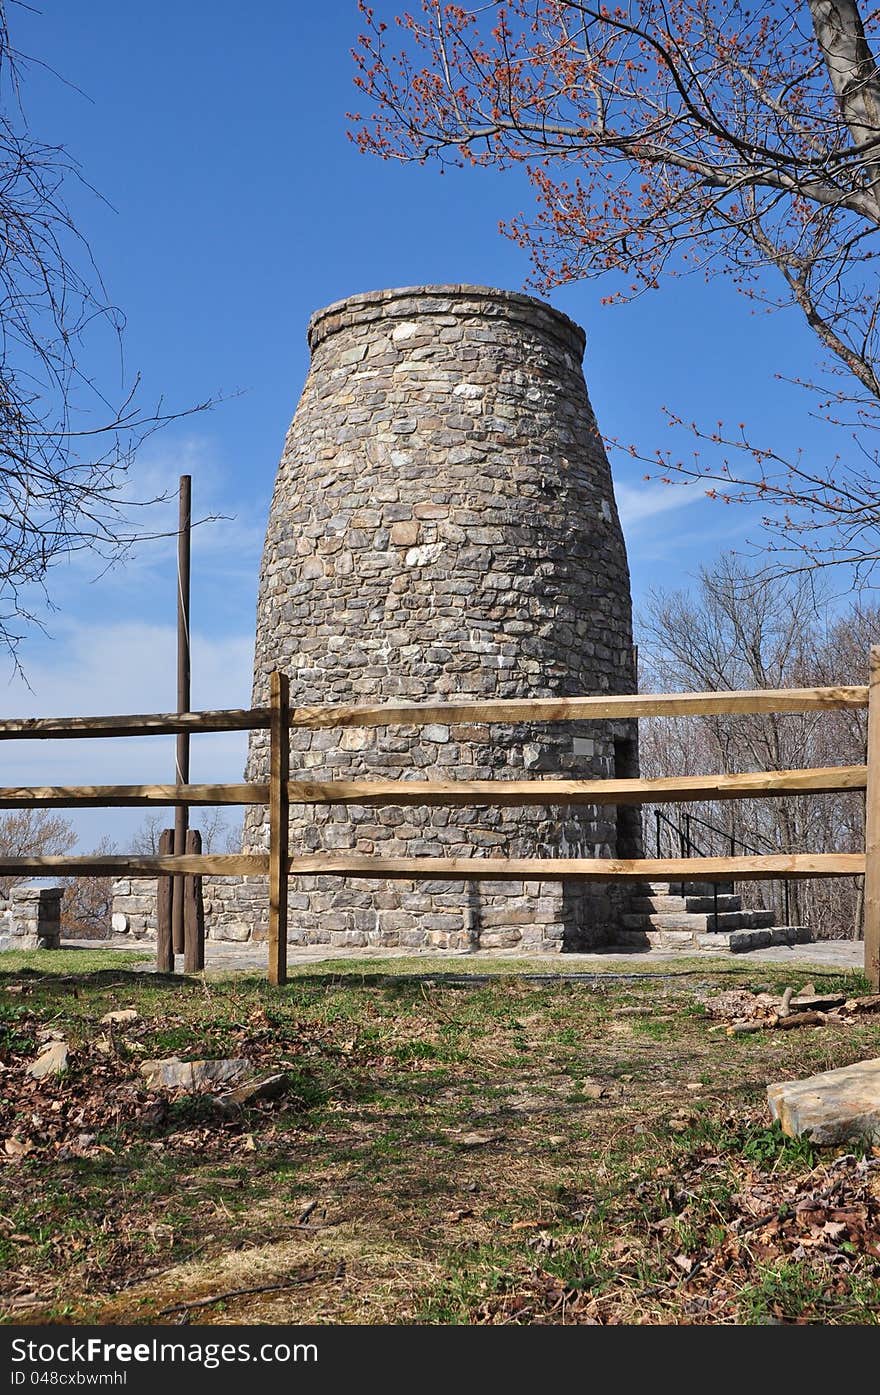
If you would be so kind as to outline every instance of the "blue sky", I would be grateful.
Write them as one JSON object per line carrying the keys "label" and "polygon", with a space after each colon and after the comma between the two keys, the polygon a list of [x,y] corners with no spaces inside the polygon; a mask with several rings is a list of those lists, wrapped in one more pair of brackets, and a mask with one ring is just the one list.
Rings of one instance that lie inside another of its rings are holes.
{"label": "blue sky", "polygon": [[[379,286],[463,281],[522,289],[530,271],[526,255],[498,234],[498,220],[531,205],[523,175],[407,168],[361,156],[346,138],[346,110],[358,104],[349,52],[359,28],[355,0],[326,0],[322,5],[266,0],[250,7],[224,0],[155,1],[142,7],[92,0],[85,6],[45,0],[39,11],[11,9],[16,44],[48,66],[26,70],[22,99],[35,136],[66,146],[101,199],[84,187],[68,191],[112,299],[126,314],[125,365],[143,376],[144,396],[181,409],[219,393],[228,399],[213,411],[176,424],[152,439],[139,457],[136,491],[174,488],[180,472],[192,473],[195,512],[228,516],[197,531],[193,559],[194,706],[248,705],[259,556],[276,465],[308,366],[305,328],[311,311],[345,295]],[[705,422],[746,420],[756,438],[781,447],[819,445],[821,428],[808,417],[809,399],[798,389],[774,381],[774,372],[807,376],[815,368],[815,344],[794,313],[755,317],[728,282],[687,279],[624,307],[600,307],[601,285],[568,286],[550,298],[587,329],[586,380],[602,430],[648,449],[671,436],[660,411],[664,404]],[[30,690],[11,678],[0,702],[7,715],[170,710],[175,702],[173,543],[146,545],[129,564],[99,578],[84,558],[55,571],[49,639],[35,635],[22,652]],[[622,457],[612,461],[637,602],[651,585],[681,586],[701,563],[760,534],[755,513],[642,482],[643,467]],[[5,783],[68,783],[171,778],[172,760],[167,741],[119,743],[19,743],[4,746]],[[193,779],[240,777],[243,738],[225,735],[194,742]],[[85,847],[106,831],[120,840],[143,816],[92,811],[76,817]],[[89,364],[113,392],[121,374],[110,340],[93,344]],[[155,521],[172,523],[173,506]]]}

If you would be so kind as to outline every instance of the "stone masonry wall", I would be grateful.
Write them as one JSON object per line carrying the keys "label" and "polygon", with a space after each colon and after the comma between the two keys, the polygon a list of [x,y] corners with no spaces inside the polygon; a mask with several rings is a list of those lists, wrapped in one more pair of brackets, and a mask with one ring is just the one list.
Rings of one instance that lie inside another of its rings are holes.
{"label": "stone masonry wall", "polygon": [[[610,473],[581,372],[584,333],[563,315],[531,297],[478,287],[452,286],[385,291],[350,298],[314,315],[309,328],[312,363],[277,475],[261,571],[253,703],[267,703],[269,670],[280,666],[290,674],[293,705],[366,701],[542,696],[634,692],[629,577]],[[559,883],[407,883],[313,877],[291,883],[290,939],[302,943],[558,948],[602,943],[614,933],[620,906],[612,889]],[[554,726],[452,725],[291,733],[291,778],[502,779],[542,775],[607,777],[638,772],[635,724],[595,722]],[[435,809],[330,807],[297,808],[291,815],[291,852],[348,849],[387,856],[611,856],[638,851],[633,819],[610,808]],[[245,847],[265,851],[269,835],[265,810],[249,809],[245,821]],[[251,738],[247,779],[267,779],[267,735]]]}
{"label": "stone masonry wall", "polygon": [[[266,938],[268,930],[268,885],[264,876],[230,878],[203,877],[202,884],[208,936],[218,940],[241,941]],[[132,878],[114,882],[112,927],[113,935],[130,935],[136,939],[156,937],[156,879]],[[295,909],[293,895],[290,910]]]}
{"label": "stone masonry wall", "polygon": [[0,902],[0,949],[30,950],[39,948],[54,949],[59,947],[61,911],[63,887],[35,879],[15,884],[11,889],[8,896]]}

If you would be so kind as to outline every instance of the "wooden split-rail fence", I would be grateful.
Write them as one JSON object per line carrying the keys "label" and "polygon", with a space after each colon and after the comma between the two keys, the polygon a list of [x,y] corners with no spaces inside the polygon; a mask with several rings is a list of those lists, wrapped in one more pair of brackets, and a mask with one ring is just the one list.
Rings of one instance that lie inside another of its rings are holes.
{"label": "wooden split-rail fence", "polygon": [[[84,738],[269,730],[270,766],[268,783],[0,788],[0,808],[268,805],[270,817],[269,853],[31,856],[0,859],[0,875],[39,874],[157,877],[167,893],[170,877],[269,875],[269,981],[283,985],[287,972],[287,889],[290,876],[323,875],[377,879],[435,880],[728,881],[864,876],[864,957],[866,973],[880,992],[880,646],[871,651],[869,686],[722,692],[290,707],[288,677],[271,673],[269,707],[175,714],[0,720],[0,740]],[[427,724],[553,722],[649,717],[800,712],[868,707],[868,737],[866,765],[653,779],[464,781],[400,780],[315,781],[289,778],[289,733],[293,728],[333,729]],[[288,814],[291,804],[433,805],[636,804],[789,796],[865,789],[866,803],[865,851],[855,853],[792,853],[760,856],[652,859],[437,857],[388,858],[344,852],[290,855]],[[204,967],[203,931],[196,916],[187,921],[186,971]],[[157,937],[157,964],[164,972],[174,969],[174,949],[167,929]]]}

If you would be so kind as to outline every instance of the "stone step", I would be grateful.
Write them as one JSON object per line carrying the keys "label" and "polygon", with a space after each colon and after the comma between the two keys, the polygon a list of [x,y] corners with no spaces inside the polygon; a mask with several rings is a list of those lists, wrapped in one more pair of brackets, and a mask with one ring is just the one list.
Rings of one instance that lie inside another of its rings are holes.
{"label": "stone step", "polygon": [[739,930],[729,936],[729,950],[734,953],[781,945],[807,944],[812,943],[814,938],[811,930],[805,926],[773,926],[769,928],[756,928]]}
{"label": "stone step", "polygon": [[[687,911],[698,913],[715,913],[715,898],[711,895],[688,895],[684,898]],[[742,901],[741,896],[727,893],[723,894],[719,892],[717,899],[717,908],[719,912],[734,911],[742,911]]]}
{"label": "stone step", "polygon": [[742,911],[743,923],[744,928],[752,928],[773,927],[775,917],[773,910]]}
{"label": "stone step", "polygon": [[698,948],[697,937],[693,932],[653,930],[624,930],[617,931],[613,944],[608,949],[620,948],[629,950],[653,948],[679,948],[685,950],[693,950]]}
{"label": "stone step", "polygon": [[726,932],[695,932],[660,930],[621,930],[617,932],[614,942],[607,947],[607,953],[618,949],[628,951],[653,948],[679,949],[686,953],[697,951],[715,953],[721,952],[740,953],[773,946],[812,943],[813,937],[807,926],[782,926],[778,927],[745,929]]}
{"label": "stone step", "polygon": [[[672,911],[686,913],[715,913],[715,898],[699,896],[684,896],[654,894],[633,896],[630,901],[630,910],[635,913],[647,913]],[[719,894],[717,901],[718,912],[740,911],[742,907],[740,896]]]}
{"label": "stone step", "polygon": [[[669,882],[660,882],[652,881],[645,884],[648,889],[648,894],[680,894],[682,883],[677,881]],[[685,895],[704,896],[712,896],[715,883],[699,881],[684,881]],[[734,882],[718,882],[717,887],[719,895],[729,895],[734,893]]]}
{"label": "stone step", "polygon": [[628,930],[657,930],[684,931],[692,934],[768,927],[773,924],[774,916],[772,911],[746,911],[736,910],[715,915],[681,912],[628,913],[621,917],[622,926]]}

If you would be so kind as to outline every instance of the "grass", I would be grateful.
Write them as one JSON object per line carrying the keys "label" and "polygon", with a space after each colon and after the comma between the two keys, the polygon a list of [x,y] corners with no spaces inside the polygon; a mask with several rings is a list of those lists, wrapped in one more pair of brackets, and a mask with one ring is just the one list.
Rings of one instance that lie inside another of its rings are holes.
{"label": "grass", "polygon": [[[880,1023],[867,1016],[850,1025],[731,1038],[708,1031],[707,999],[730,986],[796,987],[811,977],[818,990],[867,991],[862,977],[778,966],[676,961],[642,977],[608,970],[587,980],[526,977],[537,965],[427,958],[301,965],[284,990],[270,991],[261,974],[168,979],[137,971],[138,953],[63,952],[5,955],[0,966],[0,1058],[4,1088],[0,1133],[12,1154],[0,1172],[0,1308],[9,1322],[176,1322],[181,1304],[231,1294],[194,1311],[197,1322],[662,1323],[877,1322],[880,1306],[880,1171],[787,1138],[768,1123],[765,1084],[880,1054]],[[227,1117],[204,1097],[158,1097],[145,1091],[139,1068],[144,1058],[242,1056],[283,1077],[283,1093]],[[67,1074],[38,1084],[25,1075],[43,1029],[62,1032],[71,1049]],[[109,1010],[135,1007],[136,1023],[110,1029],[99,1021]]]}
{"label": "grass", "polygon": [[60,950],[4,951],[0,957],[0,981],[7,975],[17,975],[24,971],[52,976],[74,974],[87,974],[116,967],[129,969],[136,963],[148,962],[155,956],[152,950],[136,951],[97,949],[93,950],[67,949]]}

